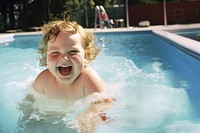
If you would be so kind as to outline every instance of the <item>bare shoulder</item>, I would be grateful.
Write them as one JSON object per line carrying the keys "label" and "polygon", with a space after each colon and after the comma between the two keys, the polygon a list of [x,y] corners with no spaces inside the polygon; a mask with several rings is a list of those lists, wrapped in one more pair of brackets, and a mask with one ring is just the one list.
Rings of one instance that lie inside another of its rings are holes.
{"label": "bare shoulder", "polygon": [[83,72],[86,78],[90,79],[91,80],[102,81],[102,79],[98,73],[92,68],[90,67],[86,67]]}
{"label": "bare shoulder", "polygon": [[102,78],[100,76],[94,69],[90,67],[86,67],[83,72],[84,76],[82,77],[84,77],[85,85],[85,94],[87,95],[93,92],[102,92],[104,90],[105,86],[104,82]]}
{"label": "bare shoulder", "polygon": [[40,73],[36,78],[33,83],[33,89],[34,89],[39,93],[43,94],[44,92],[45,83],[46,85],[48,82],[49,77],[48,79],[49,75],[50,77],[50,73],[48,69],[46,69]]}

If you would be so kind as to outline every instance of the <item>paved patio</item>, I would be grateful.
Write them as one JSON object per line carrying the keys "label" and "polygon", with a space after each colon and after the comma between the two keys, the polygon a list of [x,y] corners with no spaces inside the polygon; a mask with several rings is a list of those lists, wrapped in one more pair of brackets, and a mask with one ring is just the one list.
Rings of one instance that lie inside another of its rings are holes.
{"label": "paved patio", "polygon": [[[96,30],[93,28],[86,28],[84,29],[88,32],[110,32],[125,31],[137,31],[152,30],[171,30],[186,29],[200,28],[200,23],[195,23],[197,24],[187,24],[181,25],[183,24],[169,25],[165,26],[165,25],[152,26],[146,27],[132,27],[126,28],[128,27],[117,28],[113,28],[103,29],[97,28]],[[0,33],[0,37],[1,35],[14,34],[21,35],[34,34],[38,34],[41,32],[37,31],[33,31],[35,32],[18,32],[14,33],[16,32],[10,33]]]}

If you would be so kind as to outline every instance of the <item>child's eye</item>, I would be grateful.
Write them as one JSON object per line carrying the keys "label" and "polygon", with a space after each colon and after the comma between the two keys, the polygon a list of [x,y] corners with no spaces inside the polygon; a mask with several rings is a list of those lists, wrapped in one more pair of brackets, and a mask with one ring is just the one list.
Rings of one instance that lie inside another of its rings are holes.
{"label": "child's eye", "polygon": [[78,53],[80,51],[74,50],[73,50],[69,52],[70,55],[74,55]]}
{"label": "child's eye", "polygon": [[59,54],[59,52],[52,52],[51,55],[55,56]]}

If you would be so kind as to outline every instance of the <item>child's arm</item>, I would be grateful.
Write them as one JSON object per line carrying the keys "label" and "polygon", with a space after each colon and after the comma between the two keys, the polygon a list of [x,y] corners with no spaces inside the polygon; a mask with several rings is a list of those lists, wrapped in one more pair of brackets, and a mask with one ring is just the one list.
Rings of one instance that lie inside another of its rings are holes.
{"label": "child's arm", "polygon": [[88,110],[79,115],[76,119],[77,127],[79,132],[91,132],[95,130],[96,126],[97,126],[102,123],[111,119],[107,116],[106,115],[105,111],[109,110],[112,107],[112,103],[117,100],[114,98],[106,98],[104,99],[103,99],[93,102]]}
{"label": "child's arm", "polygon": [[89,67],[86,67],[84,71],[84,77],[85,91],[84,93],[86,96],[94,92],[101,92],[105,89],[105,85],[103,80],[102,79],[95,70]]}
{"label": "child's arm", "polygon": [[[96,126],[105,121],[108,121],[110,118],[106,116],[106,115],[105,111],[109,110],[112,106],[113,101],[115,101],[115,99],[113,98],[103,98],[101,99],[91,103],[91,105],[88,110],[87,110],[81,114],[76,118],[76,123],[78,123],[78,127],[79,132],[92,132],[95,128]],[[83,75],[85,76],[83,76],[85,87],[85,94],[86,96],[95,92],[100,93],[104,91],[105,89],[105,84],[103,80],[101,78],[96,71],[89,67],[86,67],[84,70]]]}
{"label": "child's arm", "polygon": [[49,70],[47,69],[43,71],[42,71],[36,78],[33,83],[33,89],[37,91],[38,93],[43,94],[44,94],[44,88],[45,86],[44,85],[48,82],[47,79],[49,79],[49,75],[48,77],[49,73]]}

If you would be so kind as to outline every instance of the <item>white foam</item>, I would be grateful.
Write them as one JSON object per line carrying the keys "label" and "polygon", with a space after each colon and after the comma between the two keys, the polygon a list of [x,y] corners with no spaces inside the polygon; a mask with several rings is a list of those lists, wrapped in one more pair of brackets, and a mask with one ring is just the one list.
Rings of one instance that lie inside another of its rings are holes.
{"label": "white foam", "polygon": [[186,120],[184,121],[177,121],[171,124],[165,126],[163,129],[159,130],[160,133],[199,133],[200,125],[200,123],[195,123],[190,121],[186,121]]}
{"label": "white foam", "polygon": [[[153,63],[148,65],[143,69],[138,68],[134,63],[134,62],[123,57],[114,57],[102,56],[91,65],[109,82],[106,91],[101,94],[93,94],[88,96],[73,103],[51,99],[34,91],[30,91],[36,98],[35,102],[31,104],[33,111],[29,117],[29,124],[34,123],[32,120],[41,121],[48,121],[46,125],[51,124],[59,124],[61,123],[70,128],[75,128],[74,120],[79,114],[83,112],[89,107],[91,102],[107,97],[115,97],[117,100],[112,109],[107,112],[108,116],[114,120],[110,123],[106,123],[107,127],[105,131],[112,131],[111,128],[120,128],[119,131],[124,132],[128,129],[143,129],[150,132],[149,128],[154,127],[162,127],[164,131],[172,131],[179,128],[181,124],[176,122],[180,121],[180,120],[189,118],[192,113],[187,93],[183,88],[176,88],[166,83],[167,78],[165,71],[162,70],[162,64],[158,62]],[[15,91],[7,91],[10,96],[10,92],[15,92],[21,88],[21,91],[19,96],[24,95],[27,89],[31,89],[30,85],[34,79],[34,76],[28,76],[25,81],[13,81],[8,83],[9,88],[15,88]],[[29,64],[25,64],[22,70],[30,70],[31,73],[35,75],[41,71],[40,69]],[[165,126],[169,123],[174,123],[176,124]],[[188,130],[195,131],[188,126]],[[195,125],[194,129],[198,127],[198,125]],[[152,129],[152,133],[156,130]],[[186,125],[190,125],[187,122]]]}
{"label": "white foam", "polygon": [[19,89],[25,89],[30,88],[31,83],[32,83],[35,78],[36,77],[31,76],[30,77],[26,77],[28,78],[24,80],[26,81],[20,81],[22,82],[16,81],[12,81],[7,84],[8,86],[12,86],[16,88],[15,92],[16,91],[19,91]]}
{"label": "white foam", "polygon": [[[99,68],[102,70],[103,67],[105,71],[101,72],[102,75],[110,75],[113,79],[109,81],[119,87],[119,89],[117,96],[117,101],[116,105],[113,110],[109,110],[109,115],[116,120],[112,123],[112,127],[122,127],[125,129],[131,128],[145,129],[142,131],[149,131],[148,129],[152,127],[160,127],[164,126],[168,122],[172,122],[177,121],[181,119],[187,119],[191,117],[192,112],[190,102],[187,93],[185,89],[180,87],[178,88],[174,87],[168,79],[171,74],[167,71],[162,69],[162,63],[158,62],[157,61],[147,65],[146,67],[141,69],[136,66],[133,61],[128,60],[123,57],[107,57],[102,55],[100,61],[97,60],[97,66],[95,63],[91,65],[97,69]],[[152,129],[152,132],[155,132],[155,129]],[[184,80],[183,83],[187,84]],[[104,64],[103,66],[100,64]]]}
{"label": "white foam", "polygon": [[[113,113],[112,112],[113,117],[118,117],[121,119],[126,120],[121,123],[122,122],[118,121],[120,124],[128,126],[127,123],[131,123],[130,127],[135,128],[148,128],[154,126],[161,126],[165,124],[166,120],[169,121],[175,121],[181,119],[186,119],[190,117],[191,112],[190,108],[191,108],[188,98],[187,94],[184,89],[178,88],[173,88],[162,85],[141,85],[136,88],[131,88],[134,90],[130,93],[127,92],[124,96],[121,97],[126,97],[126,101],[124,101],[120,104],[119,104],[118,108],[122,109],[121,112]],[[129,96],[127,95],[130,94]],[[124,114],[122,115],[119,114]]]}
{"label": "white foam", "polygon": [[41,69],[37,67],[33,67],[33,66],[27,63],[26,62],[23,68],[23,70],[27,70],[28,69],[36,73],[37,74],[39,74],[42,70]]}

